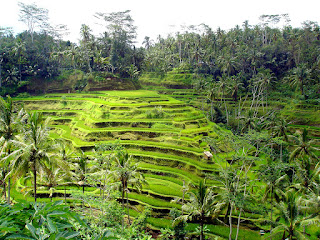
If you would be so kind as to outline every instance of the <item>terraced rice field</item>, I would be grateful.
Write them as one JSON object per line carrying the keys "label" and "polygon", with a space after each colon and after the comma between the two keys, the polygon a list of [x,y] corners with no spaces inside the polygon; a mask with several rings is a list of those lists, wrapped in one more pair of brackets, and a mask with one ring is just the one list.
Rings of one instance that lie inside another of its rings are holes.
{"label": "terraced rice field", "polygon": [[[213,173],[219,171],[219,164],[225,163],[225,158],[229,157],[229,153],[223,153],[214,156],[213,160],[204,160],[203,151],[209,149],[206,143],[201,141],[204,136],[219,138],[219,131],[224,131],[215,124],[207,121],[202,112],[170,96],[160,94],[154,91],[124,91],[100,92],[89,94],[49,94],[43,97],[35,97],[23,99],[16,99],[17,103],[23,103],[25,110],[42,112],[44,116],[51,118],[51,137],[57,139],[62,138],[71,143],[76,148],[80,148],[88,154],[97,143],[110,143],[118,139],[134,158],[149,184],[144,186],[141,194],[132,190],[129,195],[132,211],[140,211],[146,206],[151,207],[155,216],[162,216],[168,213],[171,208],[181,209],[181,205],[170,201],[182,196],[182,189],[183,181],[195,184],[208,173]],[[99,191],[94,188],[86,188],[87,192],[98,195]],[[67,194],[71,193],[72,189],[67,188]],[[65,191],[61,188],[61,194]]]}

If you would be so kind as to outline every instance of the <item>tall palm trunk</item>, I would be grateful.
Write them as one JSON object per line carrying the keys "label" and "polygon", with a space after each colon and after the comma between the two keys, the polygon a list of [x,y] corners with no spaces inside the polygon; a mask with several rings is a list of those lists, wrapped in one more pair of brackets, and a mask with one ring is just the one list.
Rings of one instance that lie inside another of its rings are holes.
{"label": "tall palm trunk", "polygon": [[[122,201],[122,209],[124,213],[124,196],[125,198],[124,193],[124,186],[122,186],[122,197],[121,195]],[[122,218],[122,232],[124,229],[124,215]]]}
{"label": "tall palm trunk", "polygon": [[36,180],[37,182],[36,177],[36,172],[35,163],[33,167],[34,169],[33,168],[34,182],[34,199],[36,203],[37,198],[36,193],[37,186],[36,185],[37,183]]}
{"label": "tall palm trunk", "polygon": [[[7,203],[10,204],[10,200],[11,196],[10,197],[11,193],[10,195],[11,191],[11,179],[9,176],[8,181],[8,196]],[[11,150],[9,146],[8,155],[12,154],[11,153]],[[9,164],[10,166],[10,163]]]}
{"label": "tall palm trunk", "polygon": [[[185,195],[185,180],[183,180],[183,188],[182,203],[182,207],[184,205]],[[184,213],[183,207],[181,210],[181,215],[185,214]]]}
{"label": "tall palm trunk", "polygon": [[229,235],[229,240],[232,240],[232,215],[233,207],[233,203],[231,203],[230,206],[229,221],[229,228],[230,226]]}
{"label": "tall palm trunk", "polygon": [[6,195],[7,197],[6,190],[6,183],[7,182],[3,181],[3,185],[4,191],[3,192],[5,200],[7,198]]}
{"label": "tall palm trunk", "polygon": [[126,198],[127,203],[125,204],[127,204],[127,208],[128,220],[129,225],[131,225],[130,218],[129,206],[128,195],[128,189],[126,189],[126,196],[127,200]]}
{"label": "tall palm trunk", "polygon": [[211,121],[213,122],[214,121],[213,116],[213,101],[211,101]]}
{"label": "tall palm trunk", "polygon": [[[272,235],[272,228],[273,230],[272,226],[273,214],[273,194],[274,190],[272,186],[271,195],[271,212],[270,210],[271,214],[270,218],[271,220],[270,232]],[[271,238],[270,238],[271,240],[273,239]]]}
{"label": "tall palm trunk", "polygon": [[64,193],[65,205],[66,203],[66,186],[64,186]]}
{"label": "tall palm trunk", "polygon": [[204,212],[201,213],[200,222],[200,240],[203,240],[204,235],[203,230],[204,215]]}
{"label": "tall palm trunk", "polygon": [[8,181],[8,196],[7,203],[10,204],[10,192],[11,182],[11,178],[9,178]]}
{"label": "tall palm trunk", "polygon": [[237,240],[239,235],[240,224],[242,211],[242,208],[241,208],[239,213],[238,218],[237,228],[235,240]]}

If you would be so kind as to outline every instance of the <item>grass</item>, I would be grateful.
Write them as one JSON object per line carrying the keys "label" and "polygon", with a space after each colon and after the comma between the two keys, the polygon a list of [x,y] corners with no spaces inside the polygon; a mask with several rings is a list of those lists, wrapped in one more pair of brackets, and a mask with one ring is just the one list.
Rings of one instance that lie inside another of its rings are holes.
{"label": "grass", "polygon": [[142,194],[130,193],[128,195],[130,200],[134,200],[144,205],[149,206],[153,208],[162,209],[169,209],[174,208],[181,209],[181,205],[176,203],[172,203],[165,200],[158,199],[147,195]]}
{"label": "grass", "polygon": [[[217,125],[208,122],[205,115],[200,111],[186,104],[183,100],[197,97],[192,91],[184,90],[167,91],[168,95],[160,94],[155,91],[146,90],[132,91],[100,91],[95,93],[65,94],[52,94],[24,99],[17,99],[18,102],[24,102],[26,109],[43,112],[47,116],[51,116],[53,121],[50,137],[56,139],[63,138],[71,142],[74,148],[82,148],[90,154],[88,150],[98,143],[113,143],[116,136],[121,137],[126,134],[130,140],[123,140],[119,141],[136,159],[139,164],[139,169],[143,173],[148,184],[143,187],[141,194],[131,191],[128,199],[137,203],[139,207],[148,206],[152,208],[156,214],[167,212],[172,208],[181,209],[181,205],[167,200],[182,196],[182,188],[183,182],[196,184],[202,179],[206,172],[215,172],[219,170],[218,165],[225,164],[225,159],[231,156],[233,152],[221,153],[214,156],[214,161],[218,164],[210,164],[202,159],[203,152],[207,147],[206,142],[200,145],[203,135],[218,136],[220,129]],[[149,218],[147,222],[155,227],[162,228],[166,226],[171,226],[170,220],[163,218]],[[95,196],[99,195],[99,189],[87,187],[86,194]],[[76,186],[67,186],[67,194],[79,191]],[[159,116],[148,118],[149,113],[155,114],[155,109],[161,112]],[[16,189],[13,197],[24,198],[22,194]],[[212,227],[209,232],[215,235],[220,227]],[[56,192],[64,193],[64,188],[57,187]],[[47,189],[41,189],[38,193],[48,193]],[[213,180],[208,180],[208,184],[216,184]],[[133,214],[138,215],[134,210],[130,210]],[[176,100],[175,95],[181,97]],[[25,197],[32,200],[32,196]],[[44,199],[45,202],[51,199]]]}
{"label": "grass", "polygon": [[176,155],[171,155],[162,153],[154,152],[140,151],[142,152],[136,151],[129,151],[134,155],[132,156],[147,157],[151,159],[155,159],[155,162],[159,162],[156,160],[160,160],[168,162],[173,162],[175,165],[175,162],[187,164],[187,165],[192,166],[196,169],[201,170],[199,171],[207,170],[211,171],[210,170],[214,171],[218,169],[217,168],[214,164],[209,164],[200,160],[196,160],[189,158]]}

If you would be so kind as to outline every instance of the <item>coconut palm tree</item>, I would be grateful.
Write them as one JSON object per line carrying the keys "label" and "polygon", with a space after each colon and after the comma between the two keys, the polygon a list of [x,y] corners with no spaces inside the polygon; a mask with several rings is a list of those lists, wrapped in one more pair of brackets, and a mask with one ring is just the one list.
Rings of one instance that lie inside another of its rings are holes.
{"label": "coconut palm tree", "polygon": [[217,60],[218,64],[219,65],[222,72],[227,73],[228,77],[229,76],[234,73],[237,69],[239,65],[237,57],[233,56],[229,53],[226,53],[226,52],[219,56],[218,56]]}
{"label": "coconut palm tree", "polygon": [[63,172],[64,171],[60,168],[55,168],[52,164],[50,167],[43,169],[39,172],[39,181],[38,185],[47,188],[49,191],[49,196],[52,202],[54,192],[55,192],[57,186],[59,186],[62,182],[63,184],[65,180]]}
{"label": "coconut palm tree", "polygon": [[23,42],[21,38],[17,38],[17,40],[13,48],[12,49],[12,50],[14,54],[14,55],[18,57],[19,71],[19,78],[20,82],[22,78],[21,69],[21,65],[23,62],[23,57],[25,50],[26,52],[26,47],[24,42]]}
{"label": "coconut palm tree", "polygon": [[201,180],[195,190],[189,192],[190,199],[182,208],[187,214],[178,218],[176,221],[177,222],[195,217],[199,219],[200,227],[200,240],[204,239],[204,234],[203,229],[204,225],[205,217],[209,217],[209,216],[213,218],[217,217],[220,210],[221,204],[218,202],[214,192],[206,184],[205,180]]}
{"label": "coconut palm tree", "polygon": [[[11,142],[18,133],[20,121],[18,120],[22,118],[22,116],[26,113],[21,109],[17,115],[16,110],[13,105],[13,101],[9,95],[6,100],[0,97],[0,137],[2,136],[4,139],[4,143],[0,146],[6,146],[5,151],[9,156],[12,151],[12,146]],[[9,175],[8,177],[8,203],[10,203],[10,190],[11,188],[10,183],[11,179]],[[7,165],[3,168],[5,176],[10,170],[9,168],[10,166],[10,162],[7,162]]]}
{"label": "coconut palm tree", "polygon": [[301,64],[292,70],[292,74],[288,77],[286,78],[290,83],[292,86],[299,87],[300,89],[300,93],[305,96],[304,87],[310,80],[311,76],[311,70],[307,68],[308,67],[304,64]]}
{"label": "coconut palm tree", "polygon": [[95,169],[93,175],[92,173],[90,177],[95,183],[99,182],[98,183],[100,190],[100,197],[101,195],[103,199],[104,197],[104,193],[106,188],[107,182],[107,178],[108,180],[110,174],[113,156],[113,153],[110,153],[106,151],[110,150],[109,147],[103,144],[99,144],[98,146],[97,144],[93,150],[93,155],[94,159],[93,166],[92,168]]}
{"label": "coconut palm tree", "polygon": [[53,144],[50,142],[50,138],[48,137],[49,131],[48,124],[50,120],[49,118],[44,120],[41,113],[36,112],[32,113],[28,113],[26,120],[27,122],[22,134],[18,135],[15,140],[12,141],[20,150],[19,156],[11,163],[11,170],[10,174],[16,173],[16,176],[20,176],[30,171],[32,172],[33,176],[33,188],[35,203],[37,199],[36,190],[37,192],[37,175],[41,170],[45,170],[52,159],[49,154],[49,152],[52,148]]}
{"label": "coconut palm tree", "polygon": [[254,112],[250,110],[248,111],[248,116],[244,116],[240,117],[244,122],[243,121],[243,126],[241,130],[242,133],[246,132],[244,131],[249,131],[255,129],[257,126],[257,124],[256,124],[258,120],[257,117],[254,116]]}
{"label": "coconut palm tree", "polygon": [[296,185],[300,190],[301,192],[305,193],[313,190],[314,186],[315,185],[318,178],[319,178],[320,168],[319,162],[314,166],[312,159],[309,157],[303,157],[305,158],[301,158],[297,165],[298,165],[298,177],[299,175],[301,181],[300,183]]}
{"label": "coconut palm tree", "polygon": [[133,160],[131,156],[125,151],[118,151],[115,155],[115,166],[111,173],[113,177],[116,181],[120,183],[121,195],[122,208],[124,211],[124,203],[125,195],[126,193],[127,202],[126,200],[128,216],[129,225],[130,224],[129,203],[128,198],[128,194],[129,190],[128,187],[129,185],[137,187],[141,190],[142,184],[142,183],[146,183],[145,182],[142,175],[137,171],[137,164],[133,164]]}
{"label": "coconut palm tree", "polygon": [[288,240],[297,239],[309,239],[304,232],[302,227],[308,224],[312,224],[319,223],[319,219],[312,214],[303,217],[304,213],[303,200],[301,196],[299,196],[298,192],[295,192],[293,188],[285,192],[283,201],[282,201],[276,206],[279,211],[279,216],[278,221],[274,222],[277,226],[273,230],[272,234],[270,234],[268,238],[275,237],[282,237],[282,239],[290,239]]}
{"label": "coconut palm tree", "polygon": [[[280,163],[269,162],[265,165],[261,165],[259,171],[261,178],[266,184],[266,186],[264,192],[263,200],[268,200],[266,199],[270,198],[270,218],[271,222],[273,221],[273,217],[274,199],[278,201],[281,199],[284,194],[283,190],[282,189],[284,185],[284,182],[287,177],[285,173],[285,167],[284,165]],[[270,232],[272,232],[272,226],[271,224],[271,228]]]}
{"label": "coconut palm tree", "polygon": [[308,136],[308,131],[305,127],[303,130],[298,136],[292,135],[290,137],[294,147],[294,149],[290,155],[290,160],[296,159],[298,158],[302,158],[306,156],[309,157],[314,160],[316,161],[320,158],[315,154],[316,151],[320,151],[320,149],[313,146],[317,141],[316,139],[312,139],[310,140]]}
{"label": "coconut palm tree", "polygon": [[65,204],[66,202],[66,187],[74,182],[75,178],[70,166],[71,164],[71,159],[73,159],[73,155],[74,153],[69,147],[67,143],[63,140],[56,140],[56,147],[55,145],[56,152],[54,156],[57,164],[55,164],[57,168],[57,166],[62,166],[62,168],[58,176],[59,182],[58,180],[59,185],[63,185],[64,187],[64,192]]}
{"label": "coconut palm tree", "polygon": [[225,107],[226,117],[227,124],[228,122],[228,111],[225,98],[227,93],[230,89],[228,85],[230,83],[229,78],[227,75],[223,74],[220,78],[220,76],[218,77],[219,81],[217,82],[218,88],[220,93],[222,93],[220,101],[222,101],[222,97],[223,99]]}
{"label": "coconut palm tree", "polygon": [[76,166],[75,169],[75,178],[78,185],[82,187],[82,191],[84,195],[85,189],[85,185],[88,184],[88,174],[90,171],[89,167],[88,169],[89,159],[90,161],[89,156],[85,155],[80,149],[80,152],[76,158],[75,161]]}
{"label": "coconut palm tree", "polygon": [[[215,120],[213,118],[213,116],[214,102],[216,98],[218,91],[217,84],[215,84],[214,82],[212,83],[211,84],[207,86],[207,99],[211,100],[210,101],[210,107],[211,105],[210,109],[211,121]],[[204,109],[203,105],[202,108],[203,109]]]}
{"label": "coconut palm tree", "polygon": [[273,126],[269,126],[271,127],[272,135],[272,137],[282,137],[287,142],[289,141],[288,137],[289,129],[288,130],[289,123],[283,118],[276,118]]}
{"label": "coconut palm tree", "polygon": [[4,137],[0,137],[0,182],[3,187],[3,193],[5,200],[6,198],[6,184],[5,180],[6,176],[6,170],[5,172],[6,167],[4,163],[3,165],[3,161],[7,154],[6,153],[6,142]]}
{"label": "coconut palm tree", "polygon": [[241,90],[241,88],[243,84],[244,83],[239,82],[240,78],[242,77],[242,73],[238,73],[240,74],[237,74],[237,76],[233,76],[228,79],[229,81],[228,86],[231,92],[231,96],[232,96],[234,102],[237,102],[238,100],[238,93],[240,88]]}

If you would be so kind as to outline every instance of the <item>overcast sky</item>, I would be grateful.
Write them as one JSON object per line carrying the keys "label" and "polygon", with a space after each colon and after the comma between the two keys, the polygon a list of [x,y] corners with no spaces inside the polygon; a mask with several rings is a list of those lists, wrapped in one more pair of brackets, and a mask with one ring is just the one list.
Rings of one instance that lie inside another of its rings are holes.
{"label": "overcast sky", "polygon": [[[81,24],[88,24],[94,31],[95,35],[98,35],[100,30],[97,24],[97,20],[93,17],[94,13],[99,12],[109,13],[118,11],[131,10],[131,15],[134,20],[137,27],[138,36],[137,41],[139,46],[146,35],[154,39],[160,34],[164,36],[171,32],[175,32],[179,29],[181,25],[197,25],[203,23],[207,24],[215,31],[218,27],[227,30],[237,25],[241,25],[245,20],[249,20],[249,24],[253,25],[259,23],[259,16],[266,14],[281,14],[288,13],[291,19],[291,25],[295,27],[300,27],[303,21],[308,20],[320,23],[320,13],[319,15],[320,4],[320,0],[306,0],[302,1],[288,0],[218,0],[162,0],[158,1],[146,0],[39,0],[19,0],[26,4],[36,3],[38,7],[45,8],[49,10],[50,23],[55,24],[66,24],[70,33],[66,38],[74,42],[78,42],[80,28]],[[18,21],[19,11],[18,0],[1,0],[0,27],[13,27],[15,34],[27,29],[23,23]]]}

